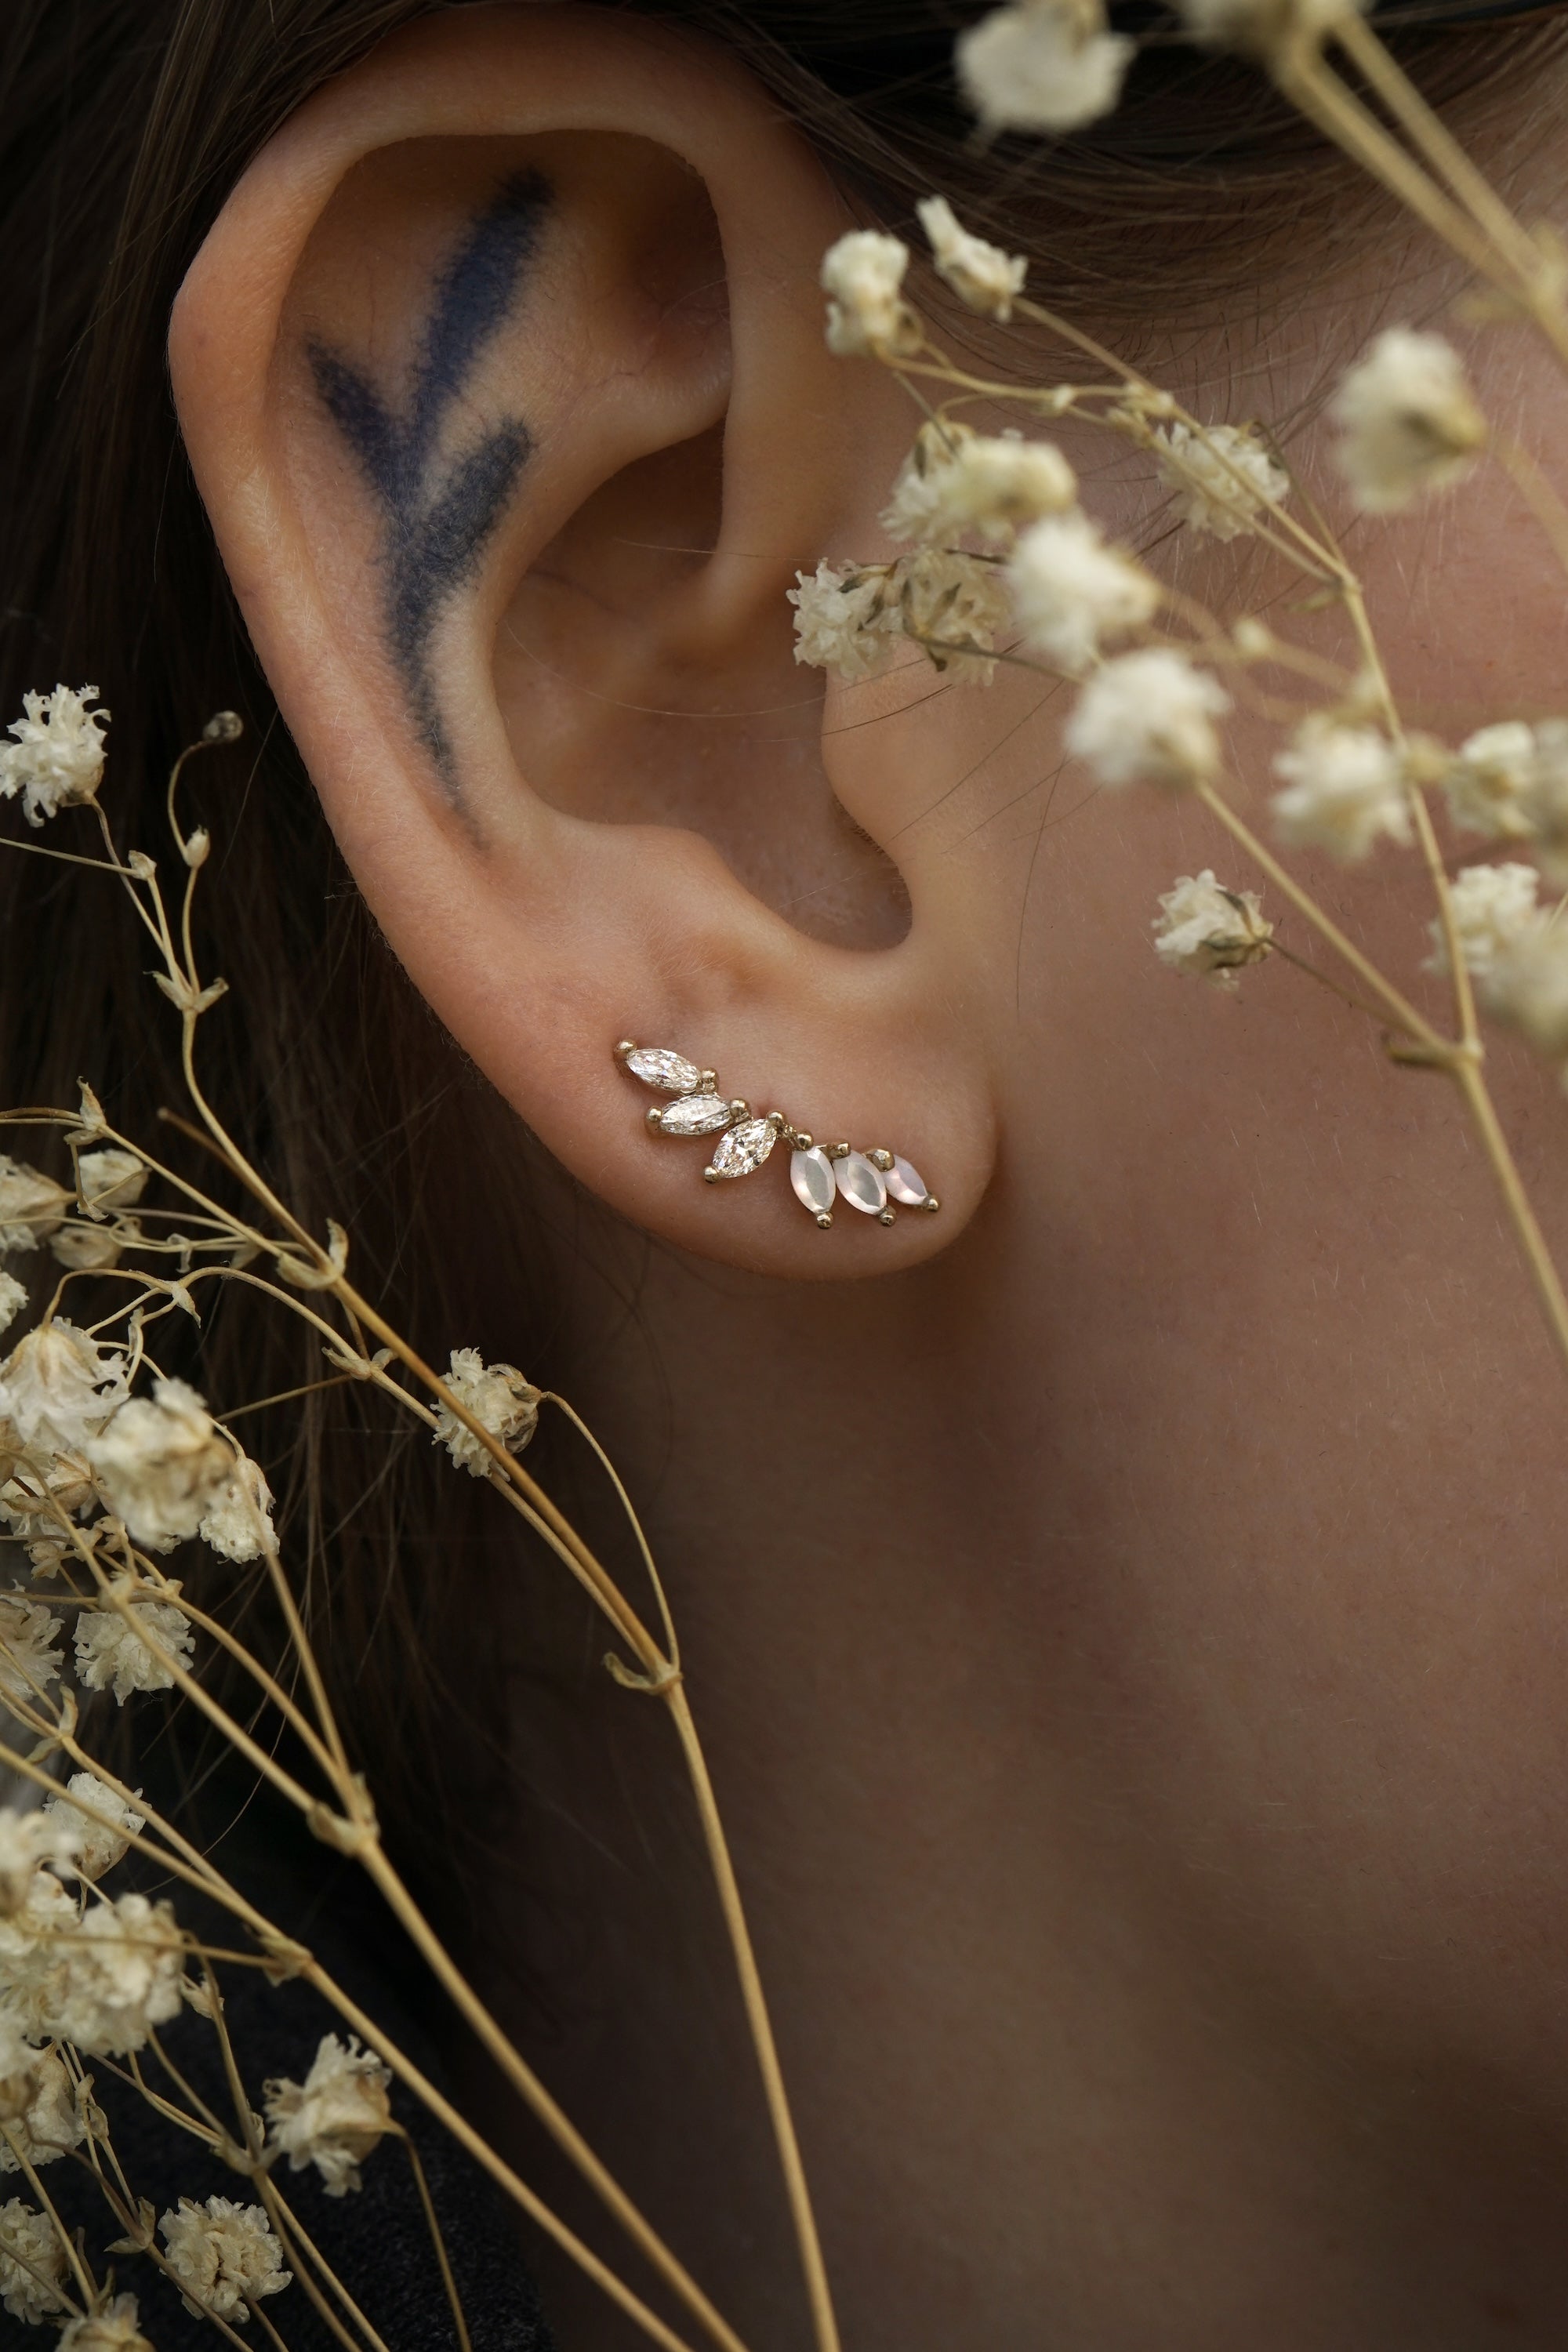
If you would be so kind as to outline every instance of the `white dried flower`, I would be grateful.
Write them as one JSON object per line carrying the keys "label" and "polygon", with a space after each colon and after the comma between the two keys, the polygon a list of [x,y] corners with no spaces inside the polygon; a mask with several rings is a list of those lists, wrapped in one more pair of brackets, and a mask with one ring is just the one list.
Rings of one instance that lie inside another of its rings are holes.
{"label": "white dried flower", "polygon": [[46,1863],[73,1863],[80,1843],[73,1829],[47,1805],[22,1811],[9,1806],[0,1807],[0,1918],[15,1918],[26,1908],[38,1869]]}
{"label": "white dried flower", "polygon": [[1217,425],[1199,434],[1179,421],[1153,434],[1161,477],[1175,493],[1174,512],[1187,525],[1227,542],[1244,532],[1265,504],[1278,505],[1289,493],[1289,478],[1250,428]]}
{"label": "white dried flower", "polygon": [[0,1271],[0,1333],[7,1329],[28,1302],[28,1295],[26,1287],[16,1276]]}
{"label": "white dried flower", "polygon": [[138,2302],[135,2296],[125,2292],[111,2298],[98,2312],[68,2320],[58,2339],[55,2352],[153,2352],[153,2347],[140,2332]]}
{"label": "white dried flower", "polygon": [[1063,735],[1067,751],[1086,762],[1104,784],[1153,783],[1177,791],[1213,775],[1220,763],[1220,748],[1213,721],[1230,709],[1229,698],[1212,674],[1196,669],[1183,654],[1171,649],[1156,648],[1128,654],[1103,665],[1084,686]]}
{"label": "white dried flower", "polygon": [[1016,431],[986,437],[952,421],[924,425],[894,484],[891,500],[880,518],[882,528],[898,540],[935,542],[959,539],[972,530],[994,543],[1050,514],[1070,509],[1077,495],[1077,477],[1058,448],[1047,442],[1026,442]]}
{"label": "white dried flower", "polygon": [[[35,2050],[18,2042],[12,2042],[6,2056],[0,2060],[0,2116],[17,2143],[16,2149],[0,2134],[0,2173],[20,2171],[23,2160],[36,2168],[57,2160],[81,2144],[87,2132],[70,2077],[58,2052]],[[0,2036],[15,2030],[0,2027]]]}
{"label": "white dried flower", "polygon": [[1164,967],[1179,974],[1201,978],[1220,988],[1235,992],[1241,969],[1266,960],[1275,927],[1262,916],[1259,897],[1253,891],[1237,891],[1219,884],[1212,869],[1205,869],[1196,877],[1179,877],[1173,889],[1159,898],[1160,912],[1153,924],[1155,951]]}
{"label": "white dried flower", "polygon": [[892,650],[885,567],[870,572],[853,567],[840,571],[822,561],[814,577],[797,572],[797,586],[785,594],[795,609],[794,657],[797,663],[829,669],[847,683],[859,682],[885,666]]}
{"label": "white dried flower", "polygon": [[65,2307],[59,2292],[67,2252],[61,2236],[49,2219],[17,2197],[0,2206],[0,2302],[11,2315],[31,2325]]}
{"label": "white dried flower", "polygon": [[895,236],[875,231],[852,231],[839,237],[824,256],[819,281],[829,296],[826,336],[828,349],[837,356],[906,356],[919,345],[920,324],[903,296],[902,286],[910,257],[908,247]]}
{"label": "white dried flower", "polygon": [[80,1153],[77,1162],[79,1199],[87,1212],[110,1212],[133,1206],[142,1198],[150,1171],[137,1154],[112,1145]]}
{"label": "white dried flower", "polygon": [[67,1225],[52,1237],[48,1247],[58,1264],[74,1272],[97,1272],[118,1265],[129,1235],[107,1226]]}
{"label": "white dried flower", "polygon": [[17,1592],[0,1594],[0,1694],[22,1705],[32,1705],[62,1669],[63,1656],[55,1644],[63,1622],[45,1607]]}
{"label": "white dried flower", "polygon": [[963,229],[946,198],[935,195],[919,203],[916,214],[930,243],[937,272],[970,309],[1005,323],[1011,318],[1013,299],[1022,291],[1028,268],[1025,257],[1014,256]]}
{"label": "white dried flower", "polygon": [[[501,1362],[486,1367],[478,1349],[463,1349],[450,1351],[448,1382],[451,1391],[510,1454],[521,1453],[534,1433],[540,1393],[515,1367]],[[437,1408],[437,1424],[433,1442],[444,1444],[454,1461],[477,1478],[490,1475],[491,1455],[447,1406]]]}
{"label": "white dried flower", "polygon": [[[1451,880],[1449,889],[1459,950],[1468,972],[1479,980],[1489,979],[1500,955],[1542,918],[1537,898],[1540,877],[1535,868],[1519,862],[1463,867]],[[1434,951],[1426,968],[1444,974],[1450,970],[1447,944],[1440,918],[1429,924]]]}
{"label": "white dried flower", "polygon": [[33,2037],[62,2040],[94,2056],[120,2056],[142,2049],[152,2030],[180,2013],[184,1948],[171,1904],[128,1893],[115,1902],[95,1901],[79,1918],[70,1903],[38,1920],[37,1939],[16,1968],[6,1996],[19,2022]]}
{"label": "white dried flower", "polygon": [[58,1318],[25,1335],[0,1368],[0,1412],[26,1445],[62,1454],[79,1454],[128,1395],[124,1356],[106,1349],[69,1322]]}
{"label": "white dried flower", "polygon": [[1452,487],[1468,469],[1486,437],[1485,420],[1468,387],[1458,355],[1441,337],[1404,328],[1391,328],[1376,338],[1368,353],[1344,374],[1329,412],[1342,430],[1335,455],[1357,504],[1367,513],[1389,512],[1407,506],[1419,492]]}
{"label": "white dried flower", "polygon": [[183,2290],[186,2308],[199,2315],[205,2310],[226,2321],[243,2321],[249,2317],[249,2302],[278,2293],[289,2284],[292,2274],[283,2267],[282,2252],[262,2206],[242,2206],[217,2195],[202,2204],[182,2198],[177,2210],[165,2211],[159,2225],[166,2245],[170,2271]]}
{"label": "white dried flower", "polygon": [[[95,1881],[124,1858],[131,1836],[142,1831],[146,1820],[92,1772],[79,1770],[68,1780],[66,1795],[48,1798],[42,1811],[56,1818],[72,1842],[77,1874]],[[68,1799],[91,1808],[102,1820],[91,1818]]]}
{"label": "white dried flower", "polygon": [[1113,111],[1136,47],[1131,38],[1108,32],[1100,0],[1020,0],[993,11],[960,36],[953,51],[958,78],[965,98],[983,123],[991,128],[1068,132]]}
{"label": "white dried flower", "polygon": [[72,1203],[69,1192],[27,1164],[0,1153],[0,1252],[21,1253],[30,1251],[57,1230]]}
{"label": "white dried flower", "polygon": [[1568,720],[1554,719],[1538,722],[1534,729],[1535,754],[1532,772],[1525,793],[1523,812],[1528,823],[1532,851],[1544,874],[1560,887],[1568,887]]}
{"label": "white dried flower", "polygon": [[346,2049],[334,2032],[323,2036],[303,2085],[284,2079],[266,2084],[266,2111],[275,2145],[288,2155],[290,2171],[300,2171],[312,2162],[321,2173],[328,2194],[339,2197],[362,2186],[359,2168],[392,2126],[388,2090],[392,2074],[378,2058],[350,2035]]}
{"label": "white dried flower", "polygon": [[1457,826],[1495,838],[1527,839],[1534,829],[1526,808],[1526,798],[1536,774],[1537,755],[1535,730],[1521,720],[1495,723],[1475,732],[1462,744],[1443,781],[1451,816]]}
{"label": "white dried flower", "polygon": [[1411,837],[1411,820],[1399,755],[1388,739],[1373,730],[1313,717],[1298,730],[1289,747],[1276,757],[1274,767],[1288,782],[1289,789],[1276,795],[1272,806],[1281,840],[1292,846],[1323,848],[1342,860],[1363,859],[1381,837],[1407,845]]}
{"label": "white dried flower", "polygon": [[94,800],[105,764],[101,729],[110,717],[107,710],[89,710],[87,706],[97,699],[98,689],[89,684],[76,693],[58,684],[53,695],[24,694],[25,719],[13,723],[9,730],[17,741],[0,750],[0,797],[12,798],[21,790],[27,822],[37,827],[64,806]]}
{"label": "white dried flower", "polygon": [[988,656],[998,635],[1007,631],[1012,616],[1011,604],[1000,566],[957,551],[927,548],[900,561],[895,572],[898,593],[897,619],[904,634],[919,641],[936,669],[958,680],[989,685],[995,666]]}
{"label": "white dried flower", "polygon": [[[70,1517],[87,1508],[96,1498],[86,1463],[74,1454],[58,1454],[29,1464],[16,1465],[16,1474],[0,1487],[0,1523],[31,1541],[39,1538],[40,1523],[45,1532],[42,1540],[64,1541],[57,1533],[60,1513]],[[0,1421],[0,1454],[4,1454],[15,1433]]]}
{"label": "white dried flower", "polygon": [[1521,930],[1497,952],[1479,990],[1487,1010],[1498,1020],[1518,1030],[1539,1053],[1556,1065],[1568,1064],[1568,926],[1542,920]]}
{"label": "white dried flower", "polygon": [[234,1456],[214,1424],[199,1394],[182,1381],[161,1379],[155,1382],[153,1400],[134,1396],[123,1404],[83,1450],[110,1505],[139,1541],[159,1549],[195,1535],[206,1510],[234,1475]]}
{"label": "white dried flower", "polygon": [[[112,1579],[109,1591],[128,1595],[128,1619],[110,1605],[79,1612],[74,1648],[79,1679],[87,1690],[111,1687],[117,1702],[122,1705],[133,1693],[157,1691],[174,1686],[174,1677],[149,1643],[154,1643],[183,1667],[190,1664],[195,1640],[185,1614],[168,1599],[129,1598],[139,1587],[127,1576]],[[166,1595],[178,1596],[181,1582],[173,1580],[158,1589]]]}
{"label": "white dried flower", "polygon": [[1159,583],[1131,554],[1106,543],[1097,525],[1079,512],[1044,519],[1022,534],[1008,563],[1006,574],[1017,623],[1026,639],[1068,673],[1081,674],[1097,656],[1103,638],[1143,627],[1152,619],[1160,602]]}
{"label": "white dried flower", "polygon": [[209,1506],[198,1527],[199,1536],[216,1551],[236,1563],[246,1563],[276,1548],[276,1533],[270,1515],[273,1496],[259,1465],[242,1454],[231,1465],[233,1474]]}

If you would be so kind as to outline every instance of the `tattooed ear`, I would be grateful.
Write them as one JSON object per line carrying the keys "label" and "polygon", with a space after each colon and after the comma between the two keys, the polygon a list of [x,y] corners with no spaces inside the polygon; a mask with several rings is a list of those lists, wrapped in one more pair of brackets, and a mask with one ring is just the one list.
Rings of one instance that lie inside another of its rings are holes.
{"label": "tattooed ear", "polygon": [[[232,193],[178,299],[171,340],[172,377],[195,472],[269,680],[364,896],[397,954],[463,1045],[561,1155],[630,1211],[700,1248],[719,1234],[670,1165],[628,1150],[605,1040],[658,1031],[787,1089],[789,1057],[837,1056],[856,1119],[910,1133],[900,1069],[944,1078],[943,1118],[965,1119],[964,1140],[931,1143],[944,1171],[942,1234],[963,1223],[965,1181],[989,1149],[970,1051],[944,1073],[940,1041],[966,992],[937,961],[842,953],[897,943],[938,872],[939,836],[912,822],[943,751],[944,714],[923,711],[915,739],[825,725],[819,679],[795,666],[787,589],[825,554],[876,551],[879,513],[910,435],[906,395],[879,370],[837,362],[824,347],[818,268],[847,213],[816,159],[734,62],[668,27],[612,10],[478,7],[440,11],[395,37],[294,115]],[[802,1252],[792,1215],[731,1221],[748,1260],[792,1269]],[[940,1246],[904,1219],[878,1267]]]}

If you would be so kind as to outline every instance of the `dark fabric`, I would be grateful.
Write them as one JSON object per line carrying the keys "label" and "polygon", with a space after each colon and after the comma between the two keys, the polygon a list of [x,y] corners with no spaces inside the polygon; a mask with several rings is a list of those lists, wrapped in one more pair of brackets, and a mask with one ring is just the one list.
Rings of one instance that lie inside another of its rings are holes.
{"label": "dark fabric", "polygon": [[[306,1943],[363,2010],[438,2084],[444,2072],[437,2033],[444,2025],[440,1999],[356,1869],[297,1834],[290,1819],[258,1807],[216,1852],[222,1868],[273,1920]],[[456,2352],[458,2339],[405,2147],[390,2135],[363,2165],[362,2190],[330,2198],[315,2168],[279,2171],[278,2183],[295,2214],[393,2352]],[[521,2217],[489,2179],[395,2082],[392,2110],[418,2145],[475,2352],[552,2352],[526,2266]],[[258,2202],[248,2181],[157,2116],[100,2062],[90,2069],[133,2195],[152,2200],[160,2217],[183,2197]],[[255,1969],[218,1967],[232,2040],[247,2092],[258,2106],[268,2078],[304,2079],[323,2033],[346,2031],[328,2003],[299,1981],[275,1987]],[[210,2352],[224,2340],[205,2318],[187,2313],[177,2292],[151,2262],[137,2255],[114,2258],[117,2288],[135,2292],[153,2352]],[[232,2128],[235,2113],[211,2027],[188,2012],[162,2031],[167,2054],[223,2123]],[[82,2222],[94,2257],[119,2231],[95,2187],[69,2162],[58,2162],[45,2178],[68,2223]],[[292,2352],[342,2352],[297,2282],[262,2305]],[[236,1949],[247,1940],[219,1916],[199,1923],[188,1894],[170,1888],[182,1922]],[[148,2084],[175,2096],[150,2051],[142,2061]],[[252,2342],[264,2340],[254,2322],[240,2331]],[[0,2316],[0,2343],[15,2324]]]}

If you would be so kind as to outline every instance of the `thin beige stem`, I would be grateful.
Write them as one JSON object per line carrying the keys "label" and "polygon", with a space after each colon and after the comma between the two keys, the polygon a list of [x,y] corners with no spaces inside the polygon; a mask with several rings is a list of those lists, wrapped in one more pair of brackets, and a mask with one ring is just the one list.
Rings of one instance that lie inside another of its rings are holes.
{"label": "thin beige stem", "polygon": [[359,1859],[456,2007],[523,2099],[649,2263],[726,2352],[742,2352],[740,2339],[608,2170],[513,2045],[450,1958],[378,1843],[371,1842],[361,1850]]}
{"label": "thin beige stem", "polygon": [[68,2233],[54,2204],[25,2149],[19,2130],[10,2124],[0,2122],[0,2137],[4,2137],[14,2160],[48,2219],[65,2252],[84,2302],[91,2309],[96,2298],[96,2284],[86,2268],[74,2238]]}
{"label": "thin beige stem", "polygon": [[570,1423],[596,1457],[613,1487],[634,1536],[655,1597],[664,1633],[669,1666],[675,1673],[680,1670],[679,1642],[663,1584],[642,1524],[618,1473],[605,1448],[565,1398],[553,1391],[542,1391],[540,1402],[552,1404]]}
{"label": "thin beige stem", "polygon": [[[390,2352],[383,2336],[374,2326],[313,2240],[269,2175],[263,2175],[258,2181],[276,2230],[301,2246],[350,2318],[360,2328],[374,2352]],[[323,2305],[318,2305],[324,2317],[331,2318]],[[303,2284],[306,2277],[302,2266],[300,2273]],[[346,2344],[352,2340],[341,2335]]]}
{"label": "thin beige stem", "polygon": [[1468,1057],[1454,1064],[1453,1072],[1494,1175],[1523,1254],[1553,1341],[1568,1366],[1568,1299],[1514,1160],[1479,1062]]}
{"label": "thin beige stem", "polygon": [[760,2069],[805,2280],[817,2352],[839,2352],[840,2339],[808,2185],[766,2001],[730,1852],[702,1749],[682,1682],[672,1682],[661,1694],[678,1730],[698,1807],[704,1839],[739,1978],[748,2021]]}
{"label": "thin beige stem", "polygon": [[692,2348],[636,2295],[579,2237],[545,2205],[412,2061],[400,2051],[319,1965],[312,1962],[302,1975],[414,2093],[466,2151],[487,2170],[519,2208],[549,2234],[591,2279],[667,2352],[692,2352]]}
{"label": "thin beige stem", "polygon": [[1341,984],[1308,960],[1298,955],[1276,937],[1269,943],[1271,956],[1277,956],[1310,979],[1348,1007],[1368,1017],[1381,1025],[1384,1019],[1384,1013],[1364,998]]}
{"label": "thin beige stem", "polygon": [[406,2151],[439,2268],[458,2338],[459,2352],[472,2352],[472,2344],[459,2293],[418,2149],[411,2135],[404,2131],[400,2135]]}
{"label": "thin beige stem", "polygon": [[1394,1026],[1440,1054],[1451,1050],[1449,1044],[1384,976],[1296,881],[1212,784],[1201,782],[1196,788],[1199,798],[1309,924],[1355,973]]}

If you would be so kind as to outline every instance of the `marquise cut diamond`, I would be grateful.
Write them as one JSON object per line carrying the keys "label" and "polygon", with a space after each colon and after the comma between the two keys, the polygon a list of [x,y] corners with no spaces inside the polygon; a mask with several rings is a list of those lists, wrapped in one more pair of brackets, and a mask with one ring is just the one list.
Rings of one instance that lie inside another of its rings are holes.
{"label": "marquise cut diamond", "polygon": [[695,1136],[711,1134],[728,1127],[733,1116],[731,1103],[715,1094],[699,1092],[688,1096],[663,1108],[658,1115],[661,1133],[679,1136]]}
{"label": "marquise cut diamond", "polygon": [[649,1086],[671,1095],[693,1095],[701,1088],[702,1072],[697,1066],[671,1049],[638,1047],[626,1057],[626,1067],[635,1076]]}
{"label": "marquise cut diamond", "polygon": [[724,1134],[714,1150],[711,1164],[717,1176],[736,1179],[755,1171],[771,1155],[779,1130],[766,1118],[745,1119]]}

